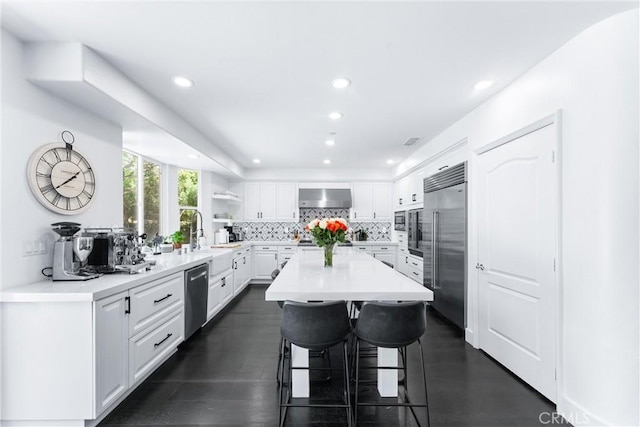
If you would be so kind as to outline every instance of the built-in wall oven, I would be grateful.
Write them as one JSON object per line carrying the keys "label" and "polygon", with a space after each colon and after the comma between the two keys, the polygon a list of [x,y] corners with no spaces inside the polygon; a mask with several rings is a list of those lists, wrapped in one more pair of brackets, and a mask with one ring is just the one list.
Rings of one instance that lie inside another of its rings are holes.
{"label": "built-in wall oven", "polygon": [[394,214],[394,229],[397,231],[406,231],[406,211],[396,211]]}
{"label": "built-in wall oven", "polygon": [[424,247],[422,225],[423,209],[413,209],[408,211],[407,216],[407,230],[408,234],[407,239],[408,249],[410,254],[423,257]]}

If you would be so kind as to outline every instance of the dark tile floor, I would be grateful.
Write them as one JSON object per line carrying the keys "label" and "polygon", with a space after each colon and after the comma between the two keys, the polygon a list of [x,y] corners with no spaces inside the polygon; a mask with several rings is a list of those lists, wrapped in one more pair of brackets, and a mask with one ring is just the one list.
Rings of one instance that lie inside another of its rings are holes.
{"label": "dark tile floor", "polygon": [[[99,426],[275,426],[278,419],[277,389],[275,380],[281,311],[276,303],[263,301],[266,286],[252,285],[219,316],[180,347],[179,351],[144,382],[102,422]],[[432,426],[465,427],[498,427],[541,426],[539,419],[541,413],[554,411],[554,405],[515,377],[483,353],[469,346],[457,330],[428,309],[428,327],[422,343],[425,352],[430,409]],[[287,426],[334,426],[346,424],[343,410],[298,409],[290,409],[287,419]],[[376,426],[417,426],[408,410],[384,407],[362,409],[359,413],[359,425]],[[419,358],[417,348],[409,348],[409,390],[421,390],[412,383],[419,374],[419,369],[412,370]],[[330,394],[330,385],[318,383],[317,389]],[[424,409],[417,408],[418,415],[424,426]],[[334,374],[335,383],[339,384],[339,374]],[[332,355],[337,358],[341,351],[333,351]],[[333,366],[340,366],[340,361],[336,360]]]}

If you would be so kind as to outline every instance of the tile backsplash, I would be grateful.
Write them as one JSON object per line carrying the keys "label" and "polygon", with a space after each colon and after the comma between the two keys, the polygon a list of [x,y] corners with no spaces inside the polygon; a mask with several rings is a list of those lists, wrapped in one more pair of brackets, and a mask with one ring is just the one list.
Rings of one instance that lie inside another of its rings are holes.
{"label": "tile backsplash", "polygon": [[330,218],[341,217],[347,219],[349,227],[352,231],[365,230],[368,235],[368,240],[373,241],[391,241],[391,222],[352,222],[348,220],[349,214],[349,209],[328,209],[304,208],[300,210],[300,222],[240,222],[234,223],[234,231],[240,231],[241,230],[245,232],[245,240],[252,241],[286,241],[293,238],[294,231],[298,231],[302,239],[308,239],[312,237],[303,229],[312,219],[325,217]]}

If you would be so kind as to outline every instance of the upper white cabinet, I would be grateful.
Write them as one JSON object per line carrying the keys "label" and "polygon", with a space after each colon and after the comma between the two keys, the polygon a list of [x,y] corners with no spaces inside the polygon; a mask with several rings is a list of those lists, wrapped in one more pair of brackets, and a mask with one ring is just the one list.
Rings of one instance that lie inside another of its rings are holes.
{"label": "upper white cabinet", "polygon": [[426,176],[426,168],[423,167],[415,171],[411,174],[397,181],[395,186],[393,206],[399,209],[413,208],[423,203],[423,181]]}
{"label": "upper white cabinet", "polygon": [[391,183],[382,183],[378,182],[370,183],[365,182],[363,183],[352,183],[353,206],[351,210],[351,220],[358,221],[391,221],[393,212],[392,195],[393,187]]}
{"label": "upper white cabinet", "polygon": [[284,221],[285,220],[298,220],[297,191],[297,185],[292,182],[290,183],[277,183],[277,219]]}
{"label": "upper white cabinet", "polygon": [[450,167],[465,161],[467,160],[466,144],[458,147],[430,161],[426,165],[426,176],[430,176],[434,174],[445,170]]}
{"label": "upper white cabinet", "polygon": [[273,182],[245,182],[244,201],[245,220],[250,221],[274,220],[287,221],[294,221],[298,219],[296,184],[292,182],[277,183]]}
{"label": "upper white cabinet", "polygon": [[276,219],[277,209],[277,184],[268,182],[247,182],[245,185],[245,220],[272,220]]}

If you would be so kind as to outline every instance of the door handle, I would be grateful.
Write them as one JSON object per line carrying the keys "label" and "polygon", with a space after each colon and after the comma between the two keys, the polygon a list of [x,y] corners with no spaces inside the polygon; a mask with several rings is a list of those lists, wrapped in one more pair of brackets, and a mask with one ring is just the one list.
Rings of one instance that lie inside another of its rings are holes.
{"label": "door handle", "polygon": [[130,314],[131,312],[130,296],[126,296],[125,299],[125,314]]}
{"label": "door handle", "polygon": [[203,271],[203,272],[199,274],[196,276],[190,278],[190,281],[194,281],[199,279],[203,277],[207,274],[207,271]]}
{"label": "door handle", "polygon": [[438,221],[439,220],[437,211],[433,211],[432,214],[432,252],[431,256],[432,264],[432,269],[431,273],[432,277],[432,285],[433,289],[440,289],[438,282],[438,253],[437,249],[438,241],[438,237],[437,235],[439,226]]}

